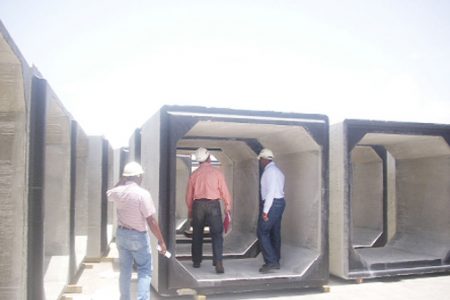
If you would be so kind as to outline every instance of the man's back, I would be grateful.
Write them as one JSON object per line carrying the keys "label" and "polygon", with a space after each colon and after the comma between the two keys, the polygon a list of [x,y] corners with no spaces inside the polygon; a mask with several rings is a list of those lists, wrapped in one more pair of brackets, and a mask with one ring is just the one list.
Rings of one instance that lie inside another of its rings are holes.
{"label": "man's back", "polygon": [[116,203],[118,221],[119,225],[140,231],[146,231],[146,218],[155,213],[155,208],[149,192],[133,182],[127,182],[123,185],[120,185],[108,191],[108,198]]}

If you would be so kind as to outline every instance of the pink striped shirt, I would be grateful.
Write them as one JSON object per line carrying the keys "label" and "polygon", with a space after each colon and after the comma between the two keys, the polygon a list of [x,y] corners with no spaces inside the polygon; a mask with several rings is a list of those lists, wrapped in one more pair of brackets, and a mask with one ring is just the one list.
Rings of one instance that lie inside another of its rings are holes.
{"label": "pink striped shirt", "polygon": [[122,185],[113,188],[107,191],[108,201],[114,201],[116,205],[118,221],[118,225],[139,231],[147,231],[147,218],[156,212],[153,201],[149,192],[138,185],[137,183],[129,181]]}

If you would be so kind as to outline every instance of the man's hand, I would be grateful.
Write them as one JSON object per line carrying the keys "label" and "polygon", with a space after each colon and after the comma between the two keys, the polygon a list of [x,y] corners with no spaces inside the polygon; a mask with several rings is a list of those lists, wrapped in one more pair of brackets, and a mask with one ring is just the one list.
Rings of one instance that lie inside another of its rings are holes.
{"label": "man's hand", "polygon": [[263,220],[266,222],[269,220],[268,214],[264,212],[262,215]]}
{"label": "man's hand", "polygon": [[167,248],[165,243],[163,242],[165,241],[159,241],[158,244],[159,248],[158,246],[158,250],[161,255],[165,255],[166,251],[167,253]]}

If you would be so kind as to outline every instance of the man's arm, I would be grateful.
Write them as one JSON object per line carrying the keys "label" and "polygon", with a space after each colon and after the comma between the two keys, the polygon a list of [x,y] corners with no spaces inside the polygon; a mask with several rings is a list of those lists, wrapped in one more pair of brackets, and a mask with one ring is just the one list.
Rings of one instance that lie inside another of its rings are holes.
{"label": "man's arm", "polygon": [[154,236],[156,237],[161,248],[161,249],[159,252],[163,255],[166,253],[167,249],[166,245],[159,226],[157,221],[154,217],[154,215],[151,215],[146,219],[149,227]]}
{"label": "man's arm", "polygon": [[231,212],[232,202],[232,198],[226,183],[224,175],[221,173],[220,172],[219,187],[222,200],[223,198],[224,204],[224,209],[226,214]]}

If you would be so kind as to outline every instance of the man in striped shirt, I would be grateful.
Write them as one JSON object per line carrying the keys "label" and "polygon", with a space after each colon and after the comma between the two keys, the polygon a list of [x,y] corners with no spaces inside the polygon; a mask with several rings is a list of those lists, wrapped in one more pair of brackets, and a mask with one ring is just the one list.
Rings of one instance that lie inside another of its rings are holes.
{"label": "man in striped shirt", "polygon": [[231,210],[232,200],[223,173],[218,169],[211,165],[210,154],[207,149],[201,147],[196,150],[195,157],[200,164],[199,168],[192,173],[189,179],[186,195],[186,202],[190,219],[192,218],[193,235],[191,248],[193,264],[194,268],[199,268],[202,260],[203,246],[203,233],[205,225],[209,225],[212,240],[213,256],[213,263],[217,273],[224,273],[223,260],[223,227],[220,200],[224,200],[224,208],[225,214],[229,214]]}
{"label": "man in striped shirt", "polygon": [[138,299],[146,300],[150,299],[150,286],[152,270],[152,261],[147,225],[158,240],[158,243],[161,248],[160,253],[164,255],[166,251],[166,245],[161,233],[158,223],[155,217],[155,207],[149,192],[141,187],[143,169],[137,162],[129,162],[125,167],[121,178],[118,184],[107,192],[108,199],[115,202],[117,210],[118,226],[116,234],[116,242],[119,253],[120,273],[119,279],[120,295],[120,300],[130,300],[130,284],[133,261],[136,265],[138,274]]}

